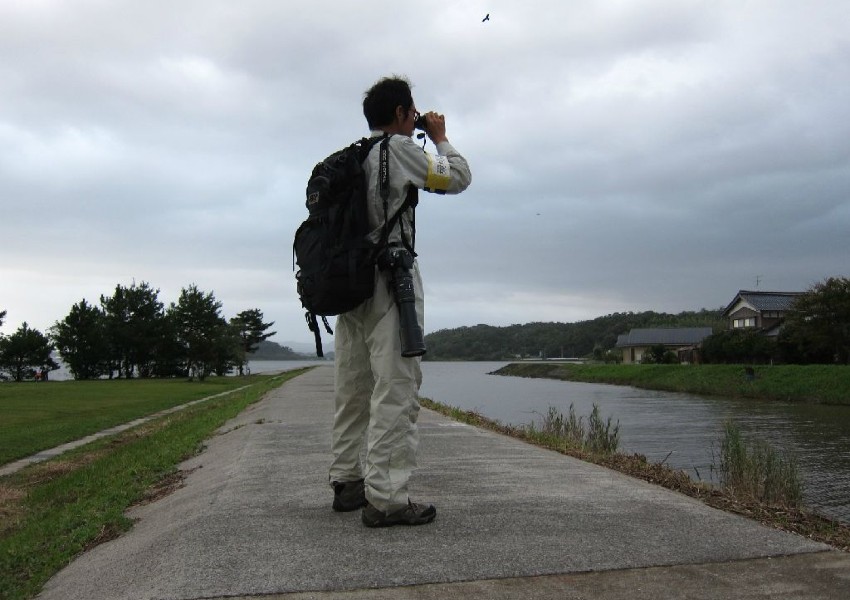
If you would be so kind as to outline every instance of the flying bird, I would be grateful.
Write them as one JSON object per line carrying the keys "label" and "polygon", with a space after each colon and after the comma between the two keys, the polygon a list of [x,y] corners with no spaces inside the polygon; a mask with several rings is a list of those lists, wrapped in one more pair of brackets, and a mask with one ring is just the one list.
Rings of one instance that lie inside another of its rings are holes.
{"label": "flying bird", "polygon": [[489,20],[490,16],[488,12],[487,15],[482,19],[482,23]]}

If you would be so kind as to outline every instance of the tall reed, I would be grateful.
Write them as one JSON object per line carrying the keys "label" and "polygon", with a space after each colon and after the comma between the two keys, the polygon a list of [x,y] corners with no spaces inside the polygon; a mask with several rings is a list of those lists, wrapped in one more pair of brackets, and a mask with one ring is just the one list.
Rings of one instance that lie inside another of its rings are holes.
{"label": "tall reed", "polygon": [[730,420],[724,423],[724,435],[719,444],[719,452],[715,450],[712,471],[717,472],[720,485],[727,491],[735,496],[745,500],[754,500],[774,506],[800,507],[802,500],[802,484],[796,459],[791,453],[778,451],[769,443],[762,439],[745,440],[738,425]]}
{"label": "tall reed", "polygon": [[550,444],[559,447],[567,447],[595,454],[612,454],[617,451],[619,444],[619,421],[612,425],[612,419],[609,415],[606,421],[601,418],[598,405],[594,404],[591,414],[587,419],[577,416],[574,406],[571,402],[566,416],[556,408],[550,406],[546,415],[543,415],[541,426],[539,432],[533,423],[526,427],[527,434],[532,437],[541,438]]}

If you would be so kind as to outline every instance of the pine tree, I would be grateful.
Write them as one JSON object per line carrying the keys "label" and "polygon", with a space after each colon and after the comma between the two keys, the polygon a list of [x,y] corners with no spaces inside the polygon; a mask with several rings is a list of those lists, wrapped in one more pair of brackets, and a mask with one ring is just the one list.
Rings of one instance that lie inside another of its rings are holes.
{"label": "pine tree", "polygon": [[263,313],[258,309],[251,309],[238,313],[238,315],[230,320],[230,324],[239,334],[241,354],[237,358],[236,365],[239,370],[240,375],[244,375],[244,365],[247,361],[247,355],[255,352],[261,342],[276,334],[277,332],[265,333],[275,322],[263,323]]}
{"label": "pine tree", "polygon": [[46,373],[59,367],[50,355],[54,349],[47,337],[39,331],[30,328],[25,321],[18,330],[10,336],[0,338],[0,372],[6,372],[14,381],[22,381],[26,378],[34,377],[37,372]]}
{"label": "pine tree", "polygon": [[73,305],[68,315],[52,327],[51,336],[59,353],[73,375],[75,379],[95,379],[108,372],[109,347],[106,331],[106,318],[102,310],[95,306],[90,306],[85,299]]}

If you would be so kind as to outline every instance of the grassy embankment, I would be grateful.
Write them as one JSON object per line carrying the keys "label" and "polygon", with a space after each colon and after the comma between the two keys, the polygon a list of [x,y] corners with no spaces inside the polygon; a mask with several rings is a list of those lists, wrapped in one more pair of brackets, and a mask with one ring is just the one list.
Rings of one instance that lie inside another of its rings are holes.
{"label": "grassy embankment", "polygon": [[511,363],[496,372],[501,375],[548,378],[581,382],[615,384],[664,391],[723,396],[734,398],[747,398],[841,405],[850,405],[850,366],[810,365],[753,366],[753,378],[748,378],[743,365],[583,365],[552,363]]}
{"label": "grassy embankment", "polygon": [[[202,449],[204,441],[221,426],[271,390],[305,370],[301,369],[279,376],[259,375],[246,378],[212,378],[206,383],[131,381],[92,382],[93,387],[83,382],[14,385],[0,384],[3,428],[13,418],[21,428],[34,428],[40,414],[53,421],[68,420],[67,427],[49,426],[42,432],[52,445],[70,435],[81,436],[114,424],[157,412],[163,408],[248,385],[243,389],[222,395],[66,453],[56,459],[35,465],[0,479],[0,598],[12,600],[33,597],[50,577],[80,553],[129,529],[133,523],[123,514],[131,505],[163,495],[181,484],[183,476],[176,466]],[[41,444],[28,441],[34,434],[5,429],[0,435],[11,433],[34,448]],[[40,408],[28,410],[27,397]],[[66,412],[72,405],[79,414]]]}
{"label": "grassy embankment", "polygon": [[181,379],[165,379],[71,381],[39,383],[5,383],[0,386],[0,465],[123,423],[201,398],[236,389],[256,380],[246,377],[211,377],[202,382],[188,383]]}
{"label": "grassy embankment", "polygon": [[[641,454],[626,455],[617,451],[618,425],[613,427],[610,418],[603,423],[596,408],[589,418],[577,417],[572,410],[565,416],[550,408],[540,427],[506,425],[471,411],[466,411],[422,398],[423,405],[457,420],[495,431],[639,478],[696,498],[711,506],[755,519],[767,525],[806,536],[850,552],[850,526],[812,513],[800,506],[801,490],[794,460],[760,440],[744,440],[734,423],[727,423],[724,438],[718,441],[720,452],[715,467],[722,483],[720,487],[692,480],[685,471],[673,469],[661,463],[651,463]],[[597,366],[523,363],[508,365],[497,374],[543,377],[600,383],[612,383],[670,391],[731,396],[850,404],[841,391],[850,388],[847,375],[838,368],[799,368],[769,367],[757,368],[755,381],[745,381],[743,367],[622,366]],[[711,375],[715,376],[718,386],[710,386]],[[792,381],[797,375],[802,381]]]}

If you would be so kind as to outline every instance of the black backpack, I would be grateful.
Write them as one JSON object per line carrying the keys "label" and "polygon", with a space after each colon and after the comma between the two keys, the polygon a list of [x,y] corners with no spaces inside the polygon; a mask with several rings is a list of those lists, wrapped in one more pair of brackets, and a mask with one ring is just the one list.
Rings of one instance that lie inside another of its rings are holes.
{"label": "black backpack", "polygon": [[390,220],[385,219],[384,232],[379,243],[371,242],[367,237],[371,230],[368,220],[367,201],[367,183],[362,165],[374,145],[382,141],[379,180],[386,215],[386,204],[389,193],[388,144],[389,136],[362,139],[332,154],[314,167],[306,187],[306,204],[310,215],[299,227],[295,234],[293,247],[294,259],[299,269],[296,274],[297,289],[302,305],[307,311],[305,315],[308,327],[314,334],[318,356],[323,357],[321,338],[317,315],[321,317],[328,334],[333,334],[326,317],[338,315],[352,310],[373,296],[375,281],[375,265],[378,253],[385,247],[389,232],[410,204],[408,200]]}

